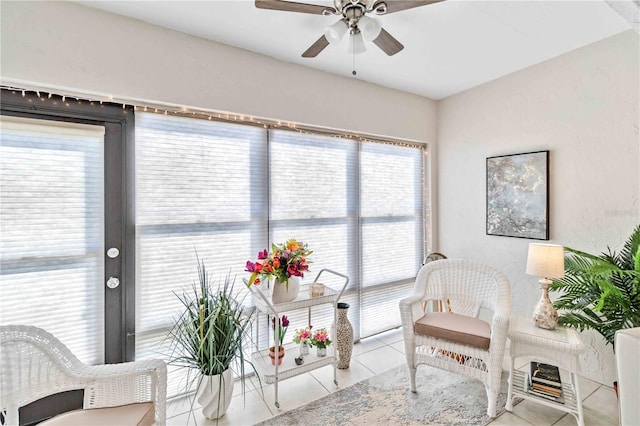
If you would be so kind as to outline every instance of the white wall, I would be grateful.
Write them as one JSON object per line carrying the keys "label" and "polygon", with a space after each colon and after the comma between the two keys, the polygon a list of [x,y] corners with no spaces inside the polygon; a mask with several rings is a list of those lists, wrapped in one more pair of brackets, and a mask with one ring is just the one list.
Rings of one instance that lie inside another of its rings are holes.
{"label": "white wall", "polygon": [[[630,30],[602,41],[443,100],[438,105],[438,135],[439,249],[448,256],[474,259],[491,264],[506,272],[513,286],[513,314],[529,315],[540,296],[537,278],[524,274],[528,244],[531,240],[485,235],[485,158],[491,156],[550,149],[550,237],[552,242],[598,254],[609,246],[618,249],[640,221],[639,74],[639,51],[638,34]],[[582,357],[585,376],[610,386],[616,375],[612,349],[596,333],[588,332],[583,335],[589,351]]]}
{"label": "white wall", "polygon": [[1,18],[1,75],[3,83],[17,80],[122,98],[154,101],[256,116],[426,142],[435,142],[436,103],[426,98],[385,88],[348,77],[341,77],[295,65],[116,15],[71,3],[57,2],[3,2]]}

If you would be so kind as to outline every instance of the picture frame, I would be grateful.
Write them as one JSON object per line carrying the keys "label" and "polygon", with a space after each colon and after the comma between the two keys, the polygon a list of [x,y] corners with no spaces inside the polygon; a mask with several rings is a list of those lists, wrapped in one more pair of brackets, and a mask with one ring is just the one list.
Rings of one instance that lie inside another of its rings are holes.
{"label": "picture frame", "polygon": [[531,152],[490,157],[486,158],[486,234],[490,235],[541,240],[549,240],[549,150]]}

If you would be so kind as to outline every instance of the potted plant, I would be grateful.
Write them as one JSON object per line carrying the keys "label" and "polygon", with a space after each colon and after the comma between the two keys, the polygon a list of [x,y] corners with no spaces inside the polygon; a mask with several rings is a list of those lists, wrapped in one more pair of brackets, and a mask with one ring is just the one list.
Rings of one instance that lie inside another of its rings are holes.
{"label": "potted plant", "polygon": [[614,346],[615,331],[640,326],[640,225],[638,225],[625,243],[619,254],[609,249],[598,256],[565,247],[567,252],[565,262],[565,277],[554,280],[550,289],[563,292],[553,304],[559,311],[559,324],[572,326],[581,330],[592,329],[601,334],[607,342]]}
{"label": "potted plant", "polygon": [[190,390],[196,385],[196,398],[202,407],[202,411],[206,418],[216,419],[224,415],[231,401],[234,384],[234,373],[232,366],[237,365],[240,370],[235,372],[240,379],[244,393],[245,362],[256,370],[245,356],[245,346],[249,340],[252,321],[252,315],[234,295],[234,280],[228,274],[222,283],[215,289],[211,283],[204,262],[197,258],[198,272],[198,282],[193,282],[191,291],[176,295],[184,308],[169,333],[171,354],[170,364],[187,368],[187,385]]}
{"label": "potted plant", "polygon": [[[272,325],[274,332],[274,339],[278,338],[277,342],[278,346],[277,357],[277,362],[280,366],[284,357],[285,351],[283,344],[286,333],[289,325],[289,321],[286,315],[282,315],[282,317],[278,320],[277,329],[277,337],[276,334],[276,317],[272,318]],[[274,345],[269,347],[269,354],[271,361],[272,365],[275,365],[276,359],[276,346],[274,342]]]}

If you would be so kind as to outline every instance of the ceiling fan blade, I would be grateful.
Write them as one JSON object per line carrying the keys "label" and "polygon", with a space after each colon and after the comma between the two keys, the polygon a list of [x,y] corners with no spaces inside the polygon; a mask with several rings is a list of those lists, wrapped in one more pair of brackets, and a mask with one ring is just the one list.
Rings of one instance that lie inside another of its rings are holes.
{"label": "ceiling fan blade", "polygon": [[315,57],[323,50],[329,45],[329,42],[323,34],[319,39],[310,46],[301,56],[307,58]]}
{"label": "ceiling fan blade", "polygon": [[295,2],[280,0],[255,0],[255,5],[257,8],[264,9],[286,11],[323,15],[328,13],[331,14],[335,13],[335,8],[329,7]]}
{"label": "ceiling fan blade", "polygon": [[383,14],[387,14],[405,10],[408,9],[436,3],[445,0],[378,0],[373,4],[372,9],[374,11],[379,8],[382,4],[386,5],[386,12]]}
{"label": "ceiling fan blade", "polygon": [[375,44],[383,51],[388,55],[391,56],[401,51],[404,47],[401,43],[390,34],[383,28],[377,38],[374,39],[373,42]]}

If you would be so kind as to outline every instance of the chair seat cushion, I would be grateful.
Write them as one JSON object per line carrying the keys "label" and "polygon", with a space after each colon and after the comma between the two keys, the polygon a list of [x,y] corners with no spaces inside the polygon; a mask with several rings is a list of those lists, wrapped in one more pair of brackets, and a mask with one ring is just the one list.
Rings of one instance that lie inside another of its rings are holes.
{"label": "chair seat cushion", "polygon": [[72,411],[59,415],[38,424],[40,425],[53,426],[91,426],[98,425],[105,426],[109,425],[128,426],[149,426],[153,424],[155,415],[154,404],[151,402],[145,402],[113,407],[78,410]]}
{"label": "chair seat cushion", "polygon": [[489,348],[491,332],[490,325],[486,322],[477,318],[445,312],[432,312],[418,319],[414,325],[414,330],[416,334],[438,338],[486,350]]}

